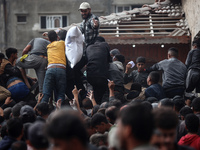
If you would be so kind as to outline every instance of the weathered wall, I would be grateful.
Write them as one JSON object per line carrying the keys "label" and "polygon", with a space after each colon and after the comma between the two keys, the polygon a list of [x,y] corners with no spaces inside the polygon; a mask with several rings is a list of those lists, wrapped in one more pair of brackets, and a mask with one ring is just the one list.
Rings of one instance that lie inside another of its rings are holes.
{"label": "weathered wall", "polygon": [[[78,10],[79,6],[83,1],[84,0],[55,0],[13,0],[7,0],[7,8],[8,22],[7,31],[8,37],[7,39],[8,47],[12,46],[17,48],[21,51],[31,39],[37,37],[41,37],[41,34],[46,30],[40,30],[40,20],[39,16],[42,14],[49,14],[64,13],[66,12],[68,16],[68,25],[72,24],[73,23],[77,23],[82,21],[80,14]],[[88,0],[89,3],[91,3],[92,11],[97,15],[106,15],[109,13],[107,7],[106,8],[108,1],[106,0],[101,0],[100,4],[98,0]],[[25,24],[21,24],[17,23],[17,15],[19,14],[26,14],[27,16],[27,21]]]}
{"label": "weathered wall", "polygon": [[199,18],[200,10],[200,0],[182,0],[182,5],[185,12],[186,18],[189,25],[189,28],[192,35],[191,38],[192,36],[192,41],[194,37],[200,30],[200,16]]}

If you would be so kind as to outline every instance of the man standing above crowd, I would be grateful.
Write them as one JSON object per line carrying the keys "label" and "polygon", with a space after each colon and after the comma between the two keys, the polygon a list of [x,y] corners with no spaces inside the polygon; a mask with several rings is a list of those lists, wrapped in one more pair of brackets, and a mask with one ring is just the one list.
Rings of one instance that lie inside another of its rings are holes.
{"label": "man standing above crowd", "polygon": [[79,8],[79,10],[83,19],[83,21],[80,26],[80,29],[85,38],[85,42],[86,46],[87,46],[94,43],[95,42],[95,38],[98,36],[99,30],[99,21],[98,17],[91,13],[91,8],[89,3],[85,2],[81,3],[81,4]]}
{"label": "man standing above crowd", "polygon": [[185,81],[187,69],[185,65],[179,60],[177,59],[178,57],[178,51],[177,49],[172,47],[168,49],[168,59],[163,60],[153,65],[148,71],[153,71],[162,70],[163,72],[163,83],[162,85],[164,89],[167,98],[172,98],[177,95],[183,96],[185,88]]}
{"label": "man standing above crowd", "polygon": [[192,92],[196,87],[196,92],[199,93],[200,93],[200,39],[195,39],[192,44],[192,50],[190,51],[189,52],[185,63],[187,67],[188,70],[186,82],[186,92]]}
{"label": "man standing above crowd", "polygon": [[[33,69],[37,72],[36,73],[38,80],[39,88],[39,92],[42,93],[43,84],[45,75],[46,69],[45,69],[47,65],[47,45],[51,43],[50,42],[42,38],[33,38],[24,49],[22,55],[27,54],[29,55],[25,58],[22,57],[17,60],[16,65],[25,69]],[[25,74],[25,71],[22,72]]]}

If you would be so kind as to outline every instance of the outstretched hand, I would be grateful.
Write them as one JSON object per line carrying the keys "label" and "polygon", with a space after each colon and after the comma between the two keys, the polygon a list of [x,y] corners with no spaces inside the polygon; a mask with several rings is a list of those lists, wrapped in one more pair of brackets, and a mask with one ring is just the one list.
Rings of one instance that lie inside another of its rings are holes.
{"label": "outstretched hand", "polygon": [[96,20],[93,18],[94,27],[98,27],[99,23],[98,20]]}

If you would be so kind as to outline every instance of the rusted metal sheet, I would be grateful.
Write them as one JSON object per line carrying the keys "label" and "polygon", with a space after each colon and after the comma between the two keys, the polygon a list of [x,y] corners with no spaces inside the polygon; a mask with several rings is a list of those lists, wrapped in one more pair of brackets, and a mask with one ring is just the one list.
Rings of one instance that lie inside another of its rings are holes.
{"label": "rusted metal sheet", "polygon": [[130,45],[137,44],[189,44],[191,41],[191,37],[189,36],[162,36],[150,37],[146,37],[142,35],[134,35],[130,36],[116,37],[107,36],[103,36],[106,40],[108,44],[114,45],[121,44],[125,45],[130,44]]}
{"label": "rusted metal sheet", "polygon": [[179,53],[179,60],[181,60],[184,64],[188,53],[190,49],[190,44],[163,44],[161,45],[164,45],[163,49],[160,44],[135,44],[133,48],[133,44],[126,44],[128,45],[120,44],[110,44],[110,48],[111,50],[115,48],[119,49],[122,55],[124,55],[126,59],[126,63],[131,60],[132,60],[135,62],[137,57],[142,56],[146,57],[146,61],[147,61],[146,65],[149,66],[153,65],[155,63],[167,58],[167,53],[169,48],[171,47],[175,47],[178,49]]}

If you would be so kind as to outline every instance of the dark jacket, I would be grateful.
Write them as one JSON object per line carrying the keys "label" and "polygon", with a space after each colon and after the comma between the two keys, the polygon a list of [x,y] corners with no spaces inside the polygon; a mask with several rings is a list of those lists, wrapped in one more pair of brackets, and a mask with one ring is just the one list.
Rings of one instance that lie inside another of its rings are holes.
{"label": "dark jacket", "polygon": [[148,72],[144,71],[140,72],[137,70],[133,70],[129,75],[125,73],[124,76],[124,84],[126,84],[132,81],[132,82],[136,82],[141,84],[143,88],[144,87],[148,87],[147,82],[147,78],[149,74]]}
{"label": "dark jacket", "polygon": [[5,136],[0,143],[0,150],[9,150],[11,147],[12,143],[13,143],[17,140],[8,136]]}
{"label": "dark jacket", "polygon": [[86,55],[88,63],[87,64],[87,70],[86,68],[87,73],[87,77],[102,77],[107,79],[108,77],[108,73],[109,63],[111,60],[110,54],[109,51],[109,45],[105,42],[99,42],[97,41],[93,44],[88,46],[86,50]]}
{"label": "dark jacket", "polygon": [[3,61],[0,67],[0,78],[2,86],[6,87],[6,84],[9,78],[16,77],[18,77],[22,79],[22,76],[20,70],[16,67],[11,64],[7,59],[3,59]]}
{"label": "dark jacket", "polygon": [[158,99],[159,100],[163,99],[164,97],[165,99],[165,95],[163,87],[159,84],[152,84],[152,85],[148,87],[145,91],[145,96],[146,98],[150,97],[154,97]]}
{"label": "dark jacket", "polygon": [[200,71],[200,49],[193,49],[195,50],[190,50],[187,56],[186,62],[185,63],[188,69],[188,70],[193,69],[199,69]]}

